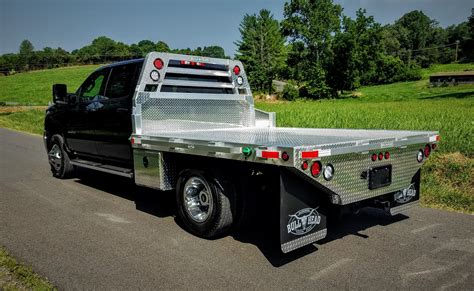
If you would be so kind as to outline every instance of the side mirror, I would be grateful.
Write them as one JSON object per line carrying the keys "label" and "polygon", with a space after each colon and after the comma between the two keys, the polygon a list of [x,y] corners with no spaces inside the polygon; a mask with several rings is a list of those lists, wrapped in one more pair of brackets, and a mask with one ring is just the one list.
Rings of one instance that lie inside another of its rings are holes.
{"label": "side mirror", "polygon": [[67,94],[67,85],[63,84],[54,84],[52,88],[53,100],[54,104],[55,103],[59,101],[66,102]]}

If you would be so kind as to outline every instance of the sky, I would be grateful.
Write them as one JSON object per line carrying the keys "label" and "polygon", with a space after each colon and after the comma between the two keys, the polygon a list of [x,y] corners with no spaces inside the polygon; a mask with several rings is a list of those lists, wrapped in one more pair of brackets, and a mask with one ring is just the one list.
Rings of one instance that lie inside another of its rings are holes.
{"label": "sky", "polygon": [[[19,43],[25,39],[30,40],[37,50],[47,46],[55,48],[61,47],[69,51],[80,48],[90,43],[94,38],[104,35],[116,40],[129,44],[145,39],[165,41],[171,48],[195,48],[199,46],[219,45],[224,48],[227,55],[233,56],[236,48],[234,42],[240,38],[238,28],[244,14],[255,14],[262,8],[270,10],[277,19],[282,20],[284,0],[128,0],[0,0],[0,54],[18,51]],[[430,17],[435,19],[444,27],[467,20],[474,5],[473,0],[333,0],[342,5],[344,14],[353,17],[357,8],[365,8],[369,15],[373,15],[376,21],[384,24],[391,23],[405,13],[414,10],[421,10]]]}

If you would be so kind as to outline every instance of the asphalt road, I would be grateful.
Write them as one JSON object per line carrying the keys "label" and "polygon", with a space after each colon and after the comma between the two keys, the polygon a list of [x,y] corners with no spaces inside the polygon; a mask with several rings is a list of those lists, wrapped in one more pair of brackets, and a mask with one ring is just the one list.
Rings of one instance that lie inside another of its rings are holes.
{"label": "asphalt road", "polygon": [[321,289],[335,288],[352,289],[471,289],[474,285],[474,216],[431,209],[417,208],[393,218],[388,217],[377,211],[365,211],[331,227],[329,237],[322,242],[286,255],[279,253],[277,244],[268,229],[273,219],[262,217],[251,230],[238,232],[225,238],[214,240],[203,240],[190,235],[176,223],[172,193],[165,193],[134,187],[128,180],[89,171],[80,173],[80,178],[61,180],[53,178],[50,173],[41,137],[0,129],[0,156],[1,160],[0,195],[0,243],[21,261],[31,265],[37,272],[45,276],[62,289],[130,289],[185,288],[202,289],[206,288]]}

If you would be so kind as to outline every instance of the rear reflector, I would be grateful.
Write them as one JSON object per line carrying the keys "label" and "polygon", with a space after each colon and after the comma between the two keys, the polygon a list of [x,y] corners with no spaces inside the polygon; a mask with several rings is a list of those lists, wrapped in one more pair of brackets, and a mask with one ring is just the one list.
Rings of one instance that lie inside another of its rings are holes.
{"label": "rear reflector", "polygon": [[133,137],[130,139],[132,145],[137,144],[141,144],[141,138],[137,138]]}
{"label": "rear reflector", "polygon": [[260,158],[271,159],[276,159],[280,158],[280,151],[261,150],[256,150],[256,156]]}
{"label": "rear reflector", "polygon": [[301,152],[301,158],[304,159],[311,159],[318,158],[319,156],[319,151],[315,150],[317,151],[307,151]]}

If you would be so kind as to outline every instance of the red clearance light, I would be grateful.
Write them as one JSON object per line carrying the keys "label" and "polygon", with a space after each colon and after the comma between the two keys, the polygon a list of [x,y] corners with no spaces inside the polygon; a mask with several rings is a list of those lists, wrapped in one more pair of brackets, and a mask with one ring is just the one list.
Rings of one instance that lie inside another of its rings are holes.
{"label": "red clearance light", "polygon": [[280,157],[280,152],[278,151],[262,151],[261,153],[261,157],[263,158],[270,159],[268,158],[276,159]]}
{"label": "red clearance light", "polygon": [[163,68],[164,64],[162,59],[158,58],[156,59],[155,59],[153,63],[156,69],[161,70]]}
{"label": "red clearance light", "polygon": [[431,146],[428,144],[427,144],[424,149],[424,155],[425,157],[429,157],[429,156],[431,152]]}
{"label": "red clearance light", "polygon": [[381,152],[378,154],[378,159],[381,160],[385,157],[384,156]]}
{"label": "red clearance light", "polygon": [[239,75],[240,73],[240,67],[236,65],[235,67],[234,65],[233,71],[235,75]]}
{"label": "red clearance light", "polygon": [[307,170],[309,166],[307,161],[304,161],[301,166],[303,170]]}
{"label": "red clearance light", "polygon": [[436,135],[436,141],[440,141],[440,135]]}
{"label": "red clearance light", "polygon": [[317,151],[306,151],[301,153],[301,158],[304,159],[311,159],[318,158],[319,156],[319,151],[315,150]]}
{"label": "red clearance light", "polygon": [[377,159],[377,154],[375,153],[373,153],[371,157],[372,162],[373,161],[376,161]]}
{"label": "red clearance light", "polygon": [[311,167],[311,175],[314,177],[318,177],[321,173],[321,169],[322,167],[320,162],[318,161],[317,161],[313,163]]}
{"label": "red clearance light", "polygon": [[389,152],[385,152],[385,156],[384,154],[385,158],[385,159],[389,159],[390,157],[390,153]]}

